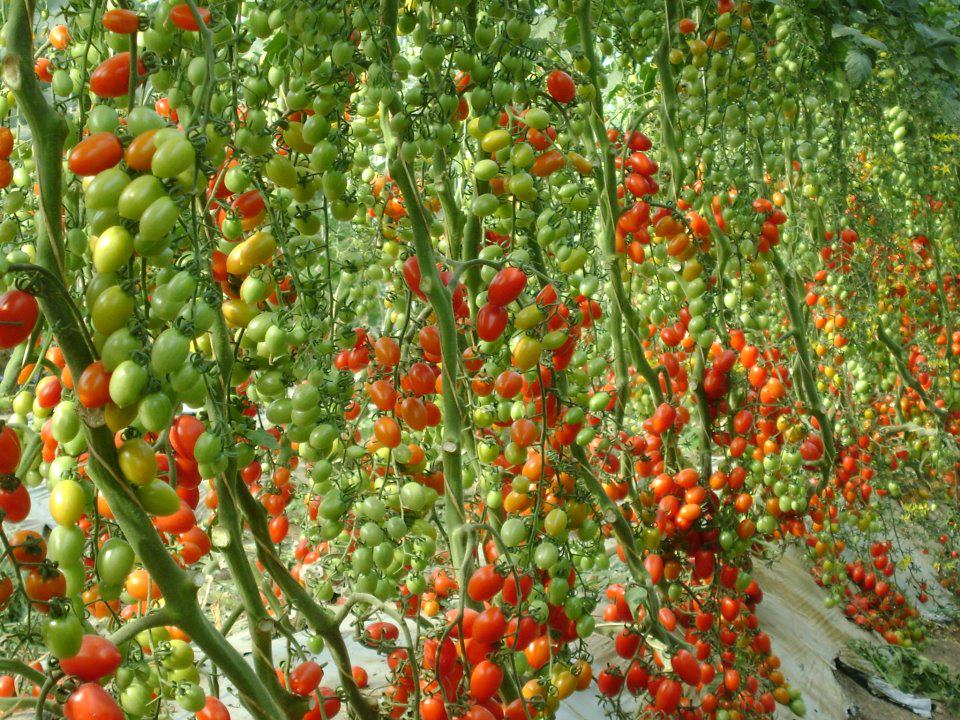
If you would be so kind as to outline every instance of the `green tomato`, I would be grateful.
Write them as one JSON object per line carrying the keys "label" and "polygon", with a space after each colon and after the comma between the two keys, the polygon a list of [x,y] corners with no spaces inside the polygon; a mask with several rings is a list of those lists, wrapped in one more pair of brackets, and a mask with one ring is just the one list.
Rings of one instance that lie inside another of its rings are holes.
{"label": "green tomato", "polygon": [[85,542],[85,537],[82,530],[76,525],[58,525],[51,530],[47,545],[47,556],[61,565],[69,565],[78,563],[82,558]]}
{"label": "green tomato", "polygon": [[122,691],[119,697],[120,704],[124,711],[133,717],[137,718],[152,714],[151,707],[154,703],[153,694],[149,687],[145,684],[139,681],[135,681]]}
{"label": "green tomato", "polygon": [[196,713],[203,709],[206,702],[206,696],[201,686],[195,683],[188,682],[178,685],[175,696],[176,701],[181,708],[190,713]]}
{"label": "green tomato", "polygon": [[151,350],[151,368],[156,375],[163,376],[172,372],[182,366],[187,360],[190,349],[190,340],[176,328],[172,327],[166,329],[157,337]]}
{"label": "green tomato", "polygon": [[114,403],[121,408],[131,407],[137,403],[141,398],[148,381],[148,373],[146,369],[132,360],[124,360],[116,369],[110,377],[109,388],[109,393]]}
{"label": "green tomato", "polygon": [[158,129],[162,128],[165,124],[163,118],[152,108],[145,106],[139,106],[132,109],[127,116],[127,129],[130,134],[135,137],[149,130]]}
{"label": "green tomato", "polygon": [[173,514],[180,509],[180,497],[172,487],[161,479],[157,478],[145,486],[137,488],[137,496],[143,508],[148,514],[161,517]]}
{"label": "green tomato", "polygon": [[84,193],[86,207],[92,210],[116,210],[123,190],[131,183],[131,178],[118,166],[98,173],[88,184]]}
{"label": "green tomato", "polygon": [[180,211],[175,202],[167,194],[156,198],[139,216],[139,231],[134,241],[134,247],[138,253],[148,256],[154,256],[165,250],[169,245],[169,235],[175,226],[179,217]]}
{"label": "green tomato", "polygon": [[44,643],[51,655],[59,659],[70,658],[78,653],[81,646],[83,634],[83,629],[80,619],[71,612],[61,617],[45,619],[42,632]]}
{"label": "green tomato", "polygon": [[54,438],[59,442],[63,443],[73,439],[80,431],[80,419],[73,402],[69,401],[62,401],[55,407],[51,422],[51,431]]}
{"label": "green tomato", "polygon": [[514,517],[510,517],[505,521],[501,527],[501,537],[504,543],[508,547],[516,547],[527,538],[528,532],[526,527],[522,520]]}
{"label": "green tomato", "polygon": [[95,330],[104,335],[110,335],[124,326],[133,314],[134,306],[134,300],[117,285],[113,285],[98,295],[91,308],[91,320]]}
{"label": "green tomato", "polygon": [[101,234],[97,240],[93,250],[93,263],[97,272],[103,274],[113,273],[125,266],[132,256],[134,249],[133,238],[125,228],[118,224],[109,228]]}
{"label": "green tomato", "polygon": [[118,202],[118,211],[121,217],[139,221],[148,207],[157,200],[164,197],[168,197],[166,190],[158,178],[151,175],[143,175],[130,182],[121,192]]}
{"label": "green tomato", "polygon": [[174,178],[193,167],[196,157],[196,153],[194,147],[186,138],[181,136],[158,145],[151,160],[151,171],[157,178]]}
{"label": "green tomato", "polygon": [[172,421],[174,412],[173,404],[168,396],[162,392],[156,392],[148,395],[143,399],[138,407],[138,420],[148,432],[158,433],[167,428]]}
{"label": "green tomato", "polygon": [[100,105],[93,106],[87,116],[87,127],[91,134],[102,132],[114,132],[120,127],[120,119],[116,109],[108,105]]}
{"label": "green tomato", "polygon": [[130,545],[124,540],[114,536],[105,542],[97,556],[96,567],[100,578],[103,584],[121,586],[133,568],[135,555]]}
{"label": "green tomato", "polygon": [[107,372],[112,372],[123,362],[130,359],[133,353],[141,347],[141,343],[127,327],[122,327],[111,334],[105,341],[101,350],[101,359]]}
{"label": "green tomato", "polygon": [[194,457],[198,463],[213,463],[221,456],[223,451],[222,442],[220,436],[209,431],[204,431],[197,439],[194,451]]}

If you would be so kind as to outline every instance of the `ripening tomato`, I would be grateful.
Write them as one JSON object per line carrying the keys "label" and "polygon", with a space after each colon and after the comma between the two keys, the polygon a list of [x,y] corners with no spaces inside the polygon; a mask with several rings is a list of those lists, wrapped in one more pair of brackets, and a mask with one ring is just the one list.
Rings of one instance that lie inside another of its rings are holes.
{"label": "ripening tomato", "polygon": [[378,441],[384,446],[388,448],[395,448],[401,443],[401,431],[399,426],[395,419],[389,416],[382,416],[374,422],[374,433]]}
{"label": "ripening tomato", "polygon": [[[131,60],[129,52],[121,52],[105,60],[91,73],[89,82],[91,92],[102,98],[114,98],[123,96],[128,94],[130,90],[130,68]],[[146,67],[141,58],[137,58],[137,65],[138,83],[147,73]]]}
{"label": "ripening tomato", "polygon": [[59,569],[48,567],[40,566],[30,570],[25,579],[24,586],[27,595],[36,609],[43,613],[49,612],[49,601],[54,598],[64,596],[66,592],[66,579]]}
{"label": "ripening tomato", "polygon": [[48,39],[51,46],[57,49],[64,49],[69,45],[70,37],[68,28],[64,25],[60,24],[53,27],[48,34]]}
{"label": "ripening tomato", "polygon": [[105,406],[110,400],[109,388],[110,374],[105,368],[102,361],[97,360],[84,369],[77,384],[77,395],[80,402],[86,408],[97,408]]}
{"label": "ripening tomato", "polygon": [[5,349],[14,347],[28,338],[33,330],[39,315],[39,307],[35,298],[28,293],[12,288],[0,296],[0,347]]}
{"label": "ripening tomato", "polygon": [[147,171],[151,169],[151,164],[153,156],[156,151],[155,139],[159,129],[150,129],[141,133],[131,141],[124,152],[124,158],[129,168],[133,170],[141,171]]}
{"label": "ripening tomato", "polygon": [[36,565],[43,561],[47,553],[46,543],[40,534],[31,530],[18,530],[10,539],[14,559],[21,565]]}
{"label": "ripening tomato", "polygon": [[547,78],[547,91],[551,97],[559,103],[566,104],[572,101],[576,95],[576,87],[574,82],[570,75],[561,70],[557,69],[552,71]]}

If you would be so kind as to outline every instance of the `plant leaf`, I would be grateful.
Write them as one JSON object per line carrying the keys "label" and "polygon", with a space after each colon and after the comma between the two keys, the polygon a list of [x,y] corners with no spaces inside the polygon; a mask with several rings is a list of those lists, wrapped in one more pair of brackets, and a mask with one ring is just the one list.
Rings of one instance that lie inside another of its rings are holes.
{"label": "plant leaf", "polygon": [[845,68],[848,81],[853,88],[859,87],[868,81],[872,74],[872,62],[869,56],[862,51],[850,48],[847,53],[845,63]]}
{"label": "plant leaf", "polygon": [[915,22],[914,25],[915,30],[930,43],[930,47],[953,46],[960,44],[960,37],[957,36],[941,28],[935,28],[921,22]]}
{"label": "plant leaf", "polygon": [[868,47],[882,51],[888,48],[882,41],[870,36],[855,28],[839,23],[835,23],[831,29],[831,37],[838,38],[846,37],[851,39],[859,45]]}

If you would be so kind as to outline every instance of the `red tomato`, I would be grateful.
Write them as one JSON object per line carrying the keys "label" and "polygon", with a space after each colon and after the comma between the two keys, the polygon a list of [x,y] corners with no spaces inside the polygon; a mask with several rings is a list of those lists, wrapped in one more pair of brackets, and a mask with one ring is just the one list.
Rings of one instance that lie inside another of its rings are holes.
{"label": "red tomato", "polygon": [[493,697],[499,689],[504,676],[503,670],[495,663],[489,660],[484,660],[474,666],[470,679],[470,693],[477,700],[481,702]]}
{"label": "red tomato", "polygon": [[477,313],[476,320],[476,328],[478,337],[482,340],[488,342],[492,342],[496,340],[503,334],[509,319],[508,313],[504,307],[488,302],[481,307]]}
{"label": "red tomato", "polygon": [[290,688],[292,692],[298,695],[305,696],[311,694],[319,685],[323,677],[323,670],[319,664],[313,661],[306,661],[299,665],[290,672]]}
{"label": "red tomato", "polygon": [[503,612],[499,607],[493,606],[482,611],[474,618],[471,630],[471,637],[473,641],[485,644],[493,644],[502,638],[507,628],[507,622]]}
{"label": "red tomato", "polygon": [[180,415],[174,420],[169,433],[171,444],[175,452],[193,460],[194,449],[198,438],[205,430],[204,424],[193,415]]}
{"label": "red tomato", "polygon": [[15,472],[20,460],[21,454],[21,446],[19,437],[14,429],[8,426],[4,426],[0,431],[0,475],[8,475]]}
{"label": "red tomato", "polygon": [[547,90],[551,97],[558,102],[565,104],[570,102],[576,97],[576,87],[574,82],[570,75],[561,70],[554,70],[547,76]]}
{"label": "red tomato", "polygon": [[507,267],[498,272],[496,276],[491,280],[488,290],[488,302],[500,306],[506,306],[521,294],[527,282],[527,276],[517,267]]}
{"label": "red tomato", "polygon": [[218,698],[211,696],[207,696],[205,705],[203,709],[196,713],[196,720],[230,720],[231,716],[227,708]]}
{"label": "red tomato", "polygon": [[78,687],[67,700],[64,706],[64,717],[68,720],[124,720],[125,716],[123,712],[112,697],[96,683],[90,682]]}
{"label": "red tomato", "polygon": [[[14,523],[24,520],[29,514],[31,506],[31,500],[29,492],[24,485],[18,484],[16,488],[10,491],[0,489],[0,509],[4,514],[4,520]],[[5,431],[10,428],[4,428]]]}
{"label": "red tomato", "polygon": [[94,176],[102,171],[116,166],[123,157],[124,152],[121,144],[117,137],[111,132],[100,132],[91,135],[76,145],[71,151],[68,162],[69,169],[75,174],[81,176]]}
{"label": "red tomato", "polygon": [[660,682],[655,695],[655,708],[666,715],[670,715],[676,710],[679,705],[682,687],[678,681],[669,678],[665,678]]}
{"label": "red tomato", "polygon": [[53,80],[51,69],[52,65],[50,58],[41,57],[36,60],[34,69],[37,76],[42,82],[49,83]]}
{"label": "red tomato", "polygon": [[495,566],[491,565],[485,565],[474,571],[468,582],[467,591],[470,598],[476,602],[483,602],[489,600],[500,591],[504,584],[504,580],[496,570]]}
{"label": "red tomato", "polygon": [[[130,91],[130,52],[121,52],[105,60],[90,75],[90,90],[99,97],[106,98],[112,98],[124,96]],[[147,71],[142,59],[138,58],[137,70],[139,78],[145,76]]]}
{"label": "red tomato", "polygon": [[613,697],[619,694],[624,682],[624,677],[616,667],[611,667],[603,670],[597,675],[597,683],[599,692],[603,695],[609,697]]}
{"label": "red tomato", "polygon": [[83,636],[80,651],[74,656],[60,661],[60,668],[69,675],[73,675],[87,682],[97,681],[114,673],[121,663],[121,656],[119,650],[110,640],[94,634],[87,634]]}
{"label": "red tomato", "polygon": [[192,508],[186,502],[181,501],[180,508],[175,512],[169,515],[156,517],[154,519],[154,525],[159,531],[174,534],[178,534],[185,533],[196,525],[196,517]]}
{"label": "red tomato", "polygon": [[0,296],[0,348],[11,348],[21,343],[29,337],[36,323],[39,313],[39,307],[36,300],[32,295],[17,289],[12,289]]}
{"label": "red tomato", "polygon": [[102,23],[105,28],[110,31],[115,33],[128,35],[137,32],[139,24],[139,19],[136,13],[131,10],[115,8],[107,11],[103,14]]}
{"label": "red tomato", "polygon": [[[199,26],[193,13],[190,7],[187,3],[180,3],[172,8],[169,16],[172,23],[182,30],[191,31],[199,31]],[[198,13],[204,24],[209,25],[211,21],[211,13],[207,8],[197,7]]]}
{"label": "red tomato", "polygon": [[680,649],[671,659],[671,666],[673,670],[686,684],[695,686],[699,684],[701,676],[700,672],[700,668],[696,658],[692,653],[685,649]]}

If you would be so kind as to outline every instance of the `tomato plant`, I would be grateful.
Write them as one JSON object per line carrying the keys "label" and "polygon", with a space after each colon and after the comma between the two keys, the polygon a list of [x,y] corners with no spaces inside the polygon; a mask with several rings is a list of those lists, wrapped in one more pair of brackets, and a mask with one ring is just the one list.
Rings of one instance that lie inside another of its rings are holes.
{"label": "tomato plant", "polygon": [[[3,13],[4,93],[0,95],[0,345],[8,354],[0,385],[0,652],[11,655],[0,692],[79,720],[178,716],[227,720],[230,691],[254,718],[549,719],[576,693],[593,692],[609,717],[769,718],[779,705],[802,717],[804,678],[781,673],[774,628],[761,623],[757,564],[788,550],[803,557],[830,610],[895,645],[924,643],[920,609],[933,595],[899,540],[909,527],[937,547],[938,585],[960,597],[957,508],[960,358],[956,128],[958,121],[956,9],[932,0],[870,9],[835,3],[711,1],[652,5],[594,0],[305,3],[275,0],[44,3],[12,3]],[[383,657],[377,677],[351,662],[351,638]],[[50,488],[45,508],[31,499],[39,483]],[[247,658],[235,645],[244,631],[252,647]]]}

